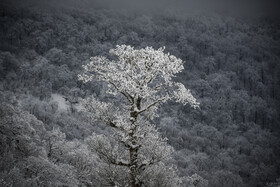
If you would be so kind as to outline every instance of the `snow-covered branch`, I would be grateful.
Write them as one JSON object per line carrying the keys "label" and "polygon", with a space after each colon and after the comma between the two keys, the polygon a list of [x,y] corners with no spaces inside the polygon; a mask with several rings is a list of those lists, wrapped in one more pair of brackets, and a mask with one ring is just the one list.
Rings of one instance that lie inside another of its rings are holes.
{"label": "snow-covered branch", "polygon": [[160,103],[161,102],[167,101],[166,100],[165,96],[164,98],[161,98],[157,100],[151,104],[149,105],[145,108],[144,109],[139,111],[138,114],[140,114],[147,111],[148,110],[154,106]]}

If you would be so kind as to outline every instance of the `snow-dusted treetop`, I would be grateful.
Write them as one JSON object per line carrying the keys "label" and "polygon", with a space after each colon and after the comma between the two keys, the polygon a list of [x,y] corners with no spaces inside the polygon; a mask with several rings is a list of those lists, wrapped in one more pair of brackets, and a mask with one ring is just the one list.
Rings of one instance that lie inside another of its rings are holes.
{"label": "snow-dusted treetop", "polygon": [[[157,50],[155,50],[151,47],[147,47],[143,49],[137,50],[130,46],[124,45],[118,46],[114,49],[110,49],[110,53],[118,57],[117,61],[113,60],[111,61],[105,57],[92,57],[90,63],[83,66],[86,72],[78,77],[85,82],[91,81],[94,76],[105,82],[109,83],[109,88],[108,93],[115,95],[122,94],[130,104],[133,103],[135,104],[134,110],[140,113],[144,112],[148,110],[156,109],[156,104],[163,103],[170,99],[174,99],[178,102],[185,104],[189,104],[195,108],[199,106],[199,104],[189,91],[183,84],[174,82],[171,80],[175,75],[184,69],[182,60],[168,53],[164,54],[164,47]],[[141,108],[137,107],[137,98],[142,103]]]}
{"label": "snow-dusted treetop", "polygon": [[[130,46],[123,45],[109,51],[110,53],[117,56],[118,60],[110,60],[104,57],[93,57],[88,65],[83,66],[85,70],[83,74],[79,75],[79,79],[85,82],[91,81],[93,78],[97,78],[101,81],[105,81],[109,86],[107,92],[116,96],[121,94],[125,100],[121,104],[107,103],[99,101],[92,97],[84,100],[85,107],[91,114],[93,119],[104,123],[112,127],[114,133],[112,137],[106,137],[109,139],[114,139],[114,148],[110,146],[109,140],[106,140],[105,136],[99,136],[95,134],[87,140],[90,147],[98,153],[101,158],[109,163],[117,166],[130,168],[129,169],[131,187],[136,187],[138,183],[145,181],[145,172],[154,167],[159,166],[161,162],[170,157],[172,149],[167,143],[165,139],[161,137],[156,128],[156,127],[148,121],[155,116],[158,105],[165,102],[170,99],[174,99],[178,102],[185,104],[189,104],[196,109],[199,104],[189,91],[180,83],[173,82],[171,78],[184,69],[182,60],[175,57],[175,56],[163,53],[164,48],[154,50],[151,46],[144,49],[136,50]],[[171,186],[179,186],[180,180],[178,177]]]}

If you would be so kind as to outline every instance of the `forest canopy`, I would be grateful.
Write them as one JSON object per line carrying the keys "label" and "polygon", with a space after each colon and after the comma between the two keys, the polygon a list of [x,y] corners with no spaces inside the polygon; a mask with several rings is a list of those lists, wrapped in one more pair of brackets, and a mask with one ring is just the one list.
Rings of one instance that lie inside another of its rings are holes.
{"label": "forest canopy", "polygon": [[[92,121],[81,101],[92,96],[100,101],[122,107],[120,97],[115,97],[105,92],[111,87],[95,78],[86,83],[78,79],[78,75],[83,73],[83,67],[90,63],[91,57],[102,56],[111,61],[117,59],[109,50],[126,44],[137,50],[148,48],[158,49],[165,46],[164,52],[182,60],[182,71],[171,79],[187,88],[199,104],[199,108],[195,110],[189,105],[182,105],[171,99],[157,108],[157,115],[150,119],[160,137],[167,138],[164,145],[173,149],[170,159],[148,170],[155,174],[147,179],[154,186],[164,183],[168,187],[170,180],[178,176],[182,186],[207,186],[211,187],[262,186],[279,183],[280,167],[279,132],[280,110],[280,46],[279,19],[268,14],[258,14],[253,12],[254,17],[244,17],[220,11],[210,11],[206,13],[184,14],[179,11],[136,11],[99,6],[97,7],[87,6],[88,0],[78,5],[74,1],[66,5],[61,1],[52,4],[41,1],[35,2],[31,1],[1,1],[0,18],[0,186],[97,186],[112,185],[116,181],[127,181],[126,171],[104,162],[92,144],[97,145],[99,139],[112,135],[112,129],[103,125],[98,121]],[[169,174],[165,182],[161,180],[163,175],[158,170]],[[174,165],[173,170],[162,167]]]}

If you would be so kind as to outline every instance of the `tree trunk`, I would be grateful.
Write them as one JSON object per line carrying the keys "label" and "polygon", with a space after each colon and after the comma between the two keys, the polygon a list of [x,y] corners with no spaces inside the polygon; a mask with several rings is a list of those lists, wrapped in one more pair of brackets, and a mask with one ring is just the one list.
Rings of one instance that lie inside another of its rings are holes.
{"label": "tree trunk", "polygon": [[[132,146],[129,148],[130,158],[130,171],[131,183],[131,187],[136,187],[140,185],[137,185],[136,177],[137,175],[137,161],[138,155],[137,153],[139,148],[137,144],[137,141],[134,136],[136,129],[136,127],[135,122],[137,121],[138,113],[134,111],[134,106],[132,105],[130,113],[131,123],[131,131],[129,134],[131,141]],[[141,97],[138,97],[136,100],[136,106],[139,111],[141,108]]]}
{"label": "tree trunk", "polygon": [[137,186],[136,179],[137,159],[137,150],[133,148],[130,148],[130,171],[131,183],[131,187],[135,187]]}

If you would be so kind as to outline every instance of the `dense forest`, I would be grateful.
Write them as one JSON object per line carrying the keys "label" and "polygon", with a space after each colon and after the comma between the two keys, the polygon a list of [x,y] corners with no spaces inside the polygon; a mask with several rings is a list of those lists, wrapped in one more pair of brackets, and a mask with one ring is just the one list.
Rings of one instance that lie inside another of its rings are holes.
{"label": "dense forest", "polygon": [[[78,8],[63,8],[27,6],[16,6],[12,4],[0,3],[0,186],[111,186],[108,176],[115,169],[108,170],[99,168],[112,167],[101,162],[96,153],[89,148],[88,143],[91,137],[97,134],[110,135],[110,129],[103,125],[91,122],[80,101],[92,95],[101,100],[110,101],[111,96],[105,93],[106,85],[97,81],[85,83],[77,78],[83,70],[82,65],[89,63],[91,57],[101,55],[111,58],[109,51],[117,45],[129,45],[139,49],[150,46],[156,49],[165,46],[165,51],[184,61],[184,70],[174,79],[187,87],[200,104],[199,109],[193,110],[189,105],[181,105],[172,101],[167,102],[158,109],[158,116],[153,120],[163,137],[168,137],[167,143],[175,149],[169,162],[177,167],[176,172],[180,177],[197,176],[198,184],[184,179],[181,186],[238,187],[244,186],[257,187],[279,183],[280,173],[280,127],[280,20],[268,17],[262,17],[246,19],[217,13],[194,15],[186,15],[167,12],[143,13],[125,10],[98,8],[89,11]],[[121,179],[122,173],[116,170],[111,176]],[[159,173],[157,180],[168,181],[168,178],[161,179]]]}

